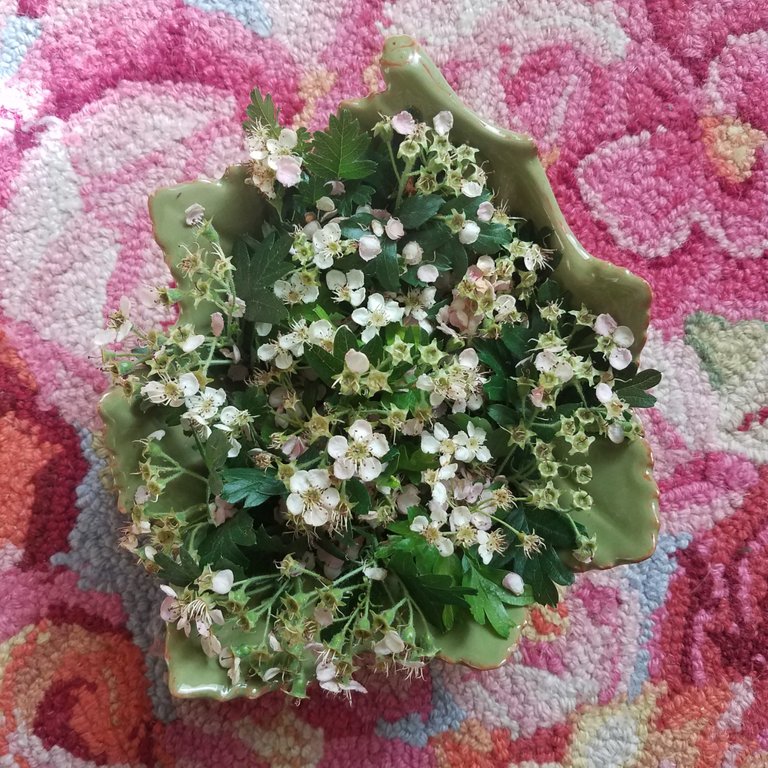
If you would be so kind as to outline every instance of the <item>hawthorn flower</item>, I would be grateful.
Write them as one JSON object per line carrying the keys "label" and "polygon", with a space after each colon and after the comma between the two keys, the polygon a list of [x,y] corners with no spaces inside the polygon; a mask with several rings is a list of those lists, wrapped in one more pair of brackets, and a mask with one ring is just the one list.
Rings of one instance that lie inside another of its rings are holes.
{"label": "hawthorn flower", "polygon": [[619,326],[616,321],[610,314],[605,313],[597,316],[593,326],[594,331],[607,342],[608,360],[612,368],[616,370],[624,370],[632,361],[632,355],[629,349],[634,342],[634,336],[630,328],[626,326]]}
{"label": "hawthorn flower", "polygon": [[393,629],[386,631],[382,639],[375,643],[373,647],[374,653],[379,656],[393,655],[404,651],[406,646],[401,636]]}
{"label": "hawthorn flower", "polygon": [[444,522],[439,520],[441,518],[429,520],[426,516],[420,515],[415,517],[410,526],[410,530],[419,533],[426,539],[429,544],[436,547],[439,553],[443,557],[448,557],[453,554],[454,546],[450,538],[446,537],[441,529]]}
{"label": "hawthorn flower", "polygon": [[334,295],[335,300],[339,302],[344,301],[349,303],[354,307],[358,307],[365,300],[364,274],[361,270],[353,269],[346,274],[338,270],[333,269],[326,273],[326,283],[329,289]]}
{"label": "hawthorn flower", "polygon": [[253,421],[253,417],[248,410],[241,410],[233,406],[227,406],[223,408],[219,417],[221,421],[215,427],[225,432],[238,432],[247,429]]}
{"label": "hawthorn flower", "polygon": [[366,420],[358,419],[350,426],[348,433],[350,440],[342,436],[335,436],[330,439],[327,446],[328,454],[334,459],[333,472],[336,478],[343,480],[349,479],[356,475],[365,482],[370,482],[380,475],[383,470],[383,466],[380,460],[389,450],[389,445],[385,436],[381,433],[374,433],[371,424]]}
{"label": "hawthorn flower", "polygon": [[283,348],[280,343],[282,337],[278,336],[278,340],[260,345],[257,350],[257,356],[259,360],[266,362],[270,362],[274,361],[274,364],[278,369],[283,370],[290,368],[294,361],[294,357],[288,349]]}
{"label": "hawthorn flower", "polygon": [[351,316],[355,323],[364,327],[361,337],[363,342],[366,343],[376,336],[380,329],[391,323],[401,322],[404,314],[404,309],[393,300],[385,299],[381,294],[375,293],[369,296],[366,309],[361,307],[353,311]]}
{"label": "hawthorn flower", "polygon": [[278,347],[283,350],[288,351],[293,357],[298,358],[304,354],[304,345],[310,344],[326,348],[332,341],[334,333],[334,328],[328,320],[314,320],[308,327],[304,318],[292,323],[292,331],[280,336],[278,340]]}
{"label": "hawthorn flower", "polygon": [[286,304],[293,305],[300,303],[310,304],[314,302],[318,299],[319,293],[317,285],[312,282],[299,272],[294,272],[288,280],[277,280],[274,285],[274,294]]}
{"label": "hawthorn flower", "polygon": [[358,244],[360,257],[365,261],[369,261],[376,257],[382,250],[379,238],[374,234],[366,234],[361,237]]}
{"label": "hawthorn flower", "polygon": [[109,323],[107,328],[97,332],[94,337],[94,345],[102,347],[112,343],[119,343],[125,340],[129,335],[133,327],[129,317],[130,313],[130,300],[124,296],[120,298],[119,311],[113,314],[110,318]]}
{"label": "hawthorn flower", "polygon": [[321,269],[329,269],[333,264],[335,259],[340,258],[344,253],[344,245],[341,238],[341,230],[339,225],[335,222],[331,222],[314,232],[312,236],[312,243],[314,251],[314,255],[313,260],[316,266]]}
{"label": "hawthorn flower", "polygon": [[290,187],[297,185],[301,178],[301,169],[302,161],[300,157],[291,154],[291,150],[295,148],[298,140],[297,132],[289,128],[283,128],[277,139],[271,138],[266,141],[266,149],[268,153],[267,164],[275,173],[275,177],[283,186]]}
{"label": "hawthorn flower", "polygon": [[177,379],[162,374],[159,381],[153,380],[146,383],[142,386],[141,392],[147,399],[156,404],[165,404],[175,407],[181,406],[187,398],[197,393],[200,387],[200,383],[194,373],[189,372],[183,374]]}
{"label": "hawthorn flower", "polygon": [[546,373],[552,372],[560,382],[564,383],[572,379],[574,374],[573,367],[566,361],[559,357],[550,349],[545,349],[538,353],[534,361],[534,366],[538,371]]}
{"label": "hawthorn flower", "polygon": [[503,533],[498,530],[491,531],[477,530],[476,534],[478,546],[478,554],[485,565],[490,563],[494,554],[503,552],[506,547],[506,543]]}
{"label": "hawthorn flower", "polygon": [[486,434],[485,430],[477,427],[470,421],[467,426],[467,430],[458,432],[454,439],[456,445],[455,456],[456,460],[466,463],[476,460],[480,462],[487,462],[491,460],[491,454],[489,449],[485,446]]}
{"label": "hawthorn flower", "polygon": [[286,501],[288,512],[295,517],[301,517],[306,524],[315,527],[324,525],[333,517],[340,502],[340,498],[338,490],[332,486],[328,471],[323,469],[297,470],[289,480],[289,494]]}
{"label": "hawthorn flower", "polygon": [[421,435],[421,451],[428,454],[440,454],[440,463],[443,465],[448,464],[456,451],[457,446],[455,441],[451,436],[446,427],[438,422],[434,426],[432,434],[425,430]]}
{"label": "hawthorn flower", "polygon": [[406,324],[409,319],[417,322],[419,326],[428,332],[431,332],[432,326],[427,320],[427,314],[429,309],[434,305],[436,290],[434,287],[427,287],[420,290],[416,289],[409,290],[402,299],[403,303],[404,315],[403,319]]}
{"label": "hawthorn flower", "polygon": [[226,393],[222,388],[215,389],[207,386],[202,393],[189,396],[185,398],[185,404],[188,413],[206,424],[210,422],[217,414],[222,405],[226,402]]}
{"label": "hawthorn flower", "polygon": [[360,682],[350,679],[347,683],[339,679],[339,671],[337,665],[331,661],[319,661],[316,667],[315,675],[321,688],[333,693],[339,693],[343,692],[348,695],[353,691],[365,693],[368,691]]}

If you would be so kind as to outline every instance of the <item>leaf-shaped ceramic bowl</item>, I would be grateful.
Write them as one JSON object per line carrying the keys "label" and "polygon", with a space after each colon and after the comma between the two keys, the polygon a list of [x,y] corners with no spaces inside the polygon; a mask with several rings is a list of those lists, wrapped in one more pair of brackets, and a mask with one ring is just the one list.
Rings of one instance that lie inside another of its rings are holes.
{"label": "leaf-shaped ceramic bowl", "polygon": [[[563,218],[538,157],[535,144],[529,137],[492,126],[465,108],[430,59],[409,36],[387,39],[380,64],[387,90],[343,105],[354,113],[365,127],[373,126],[380,114],[394,114],[403,109],[414,109],[426,120],[448,108],[454,115],[453,140],[478,147],[495,193],[509,204],[509,211],[553,231],[554,245],[563,253],[555,278],[579,300],[595,312],[607,312],[632,329],[636,340],[632,351],[637,358],[645,342],[651,297],[648,284],[630,272],[590,256],[580,245]],[[616,446],[604,439],[594,442],[588,457],[595,473],[588,489],[596,505],[574,516],[597,536],[597,552],[589,568],[601,569],[647,559],[654,550],[658,528],[658,491],[652,476],[652,459],[648,444],[642,439]],[[217,182],[198,181],[155,192],[149,203],[155,234],[175,280],[183,284],[184,278],[177,268],[185,245],[192,245],[192,230],[185,225],[185,208],[198,202],[214,220],[225,252],[242,232],[258,232],[265,206],[254,187],[244,184],[245,170],[234,166]],[[177,696],[225,699],[258,696],[263,690],[249,682],[231,685],[223,669],[203,654],[198,645],[169,627],[166,654],[171,692]],[[140,447],[133,442],[156,428],[149,415],[143,414],[117,389],[103,398],[102,413],[121,508],[129,508],[139,479],[135,475]],[[490,629],[469,621],[440,638],[441,658],[479,668],[494,668],[504,663],[517,643],[528,610],[509,609],[515,626],[508,640],[499,639]],[[185,305],[180,307],[182,322],[208,323],[210,309]],[[195,458],[178,432],[168,436],[178,460],[194,465]],[[166,495],[183,503],[189,488],[179,484]]]}

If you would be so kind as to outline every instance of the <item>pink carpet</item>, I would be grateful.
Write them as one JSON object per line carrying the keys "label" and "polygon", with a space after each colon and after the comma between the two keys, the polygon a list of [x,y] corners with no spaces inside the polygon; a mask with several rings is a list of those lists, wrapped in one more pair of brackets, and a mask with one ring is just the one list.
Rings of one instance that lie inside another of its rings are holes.
{"label": "pink carpet", "polygon": [[[536,766],[675,768],[768,766],[768,263],[768,2],[754,0],[191,0],[0,0],[0,312],[5,330],[0,343],[0,585],[0,766],[39,767],[132,766],[321,768],[532,768]],[[658,406],[646,418],[662,490],[662,534],[656,555],[643,565],[579,577],[559,610],[538,610],[510,664],[485,674],[435,663],[423,681],[378,680],[353,706],[319,695],[298,707],[275,696],[230,704],[172,701],[165,686],[157,585],[116,548],[118,520],[95,443],[96,404],[104,383],[90,340],[120,296],[127,294],[144,320],[160,317],[145,286],[167,278],[150,233],[145,196],[156,186],[219,173],[242,155],[239,125],[251,85],[273,93],[288,119],[318,126],[341,98],[364,93],[377,82],[376,55],[390,32],[419,37],[465,101],[492,121],[533,134],[566,217],[588,250],[643,275],[656,291],[645,364],[664,371]]]}

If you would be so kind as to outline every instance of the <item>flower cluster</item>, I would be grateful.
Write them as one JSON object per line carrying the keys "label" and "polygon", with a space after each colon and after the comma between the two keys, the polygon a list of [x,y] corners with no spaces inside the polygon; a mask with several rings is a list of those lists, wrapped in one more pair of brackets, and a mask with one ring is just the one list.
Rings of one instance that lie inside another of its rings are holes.
{"label": "flower cluster", "polygon": [[[328,691],[347,694],[365,689],[353,675],[366,658],[378,669],[398,668],[412,675],[439,650],[440,638],[460,622],[475,621],[506,637],[513,623],[510,612],[533,602],[554,602],[573,577],[560,552],[587,563],[600,543],[582,523],[593,508],[591,446],[631,440],[642,432],[631,405],[651,405],[655,372],[638,373],[632,357],[633,333],[611,316],[575,304],[556,281],[557,256],[493,196],[476,148],[452,140],[453,116],[442,111],[425,123],[409,112],[384,117],[367,133],[344,111],[314,136],[281,126],[271,100],[256,93],[249,109],[247,178],[271,204],[263,232],[243,236],[227,254],[205,209],[195,204],[184,213],[198,244],[179,264],[180,283],[158,292],[162,302],[183,306],[178,321],[166,330],[143,331],[132,324],[124,303],[99,338],[107,367],[128,398],[162,425],[142,439],[130,526],[122,543],[164,580],[161,615],[217,659],[235,684],[245,678],[301,698],[312,680]],[[129,339],[130,352],[109,349]]]}

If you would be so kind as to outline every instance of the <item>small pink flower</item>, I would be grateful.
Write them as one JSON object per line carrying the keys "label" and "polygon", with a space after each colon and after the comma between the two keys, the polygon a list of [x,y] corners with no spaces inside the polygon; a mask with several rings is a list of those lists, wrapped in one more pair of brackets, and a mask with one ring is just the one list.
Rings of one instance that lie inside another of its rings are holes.
{"label": "small pink flower", "polygon": [[221,312],[213,312],[210,318],[211,328],[212,332],[215,337],[220,337],[224,329],[224,321],[223,316]]}
{"label": "small pink flower", "polygon": [[438,322],[447,327],[448,323],[460,333],[465,334],[473,334],[481,324],[483,319],[481,315],[476,314],[476,304],[468,298],[456,295],[451,304],[440,309],[437,316]]}
{"label": "small pink flower", "polygon": [[529,393],[529,398],[534,406],[538,408],[543,408],[543,400],[545,393],[544,387],[536,387]]}
{"label": "small pink flower", "polygon": [[291,460],[297,460],[306,450],[306,446],[300,436],[291,436],[282,446],[281,450],[284,455]]}

